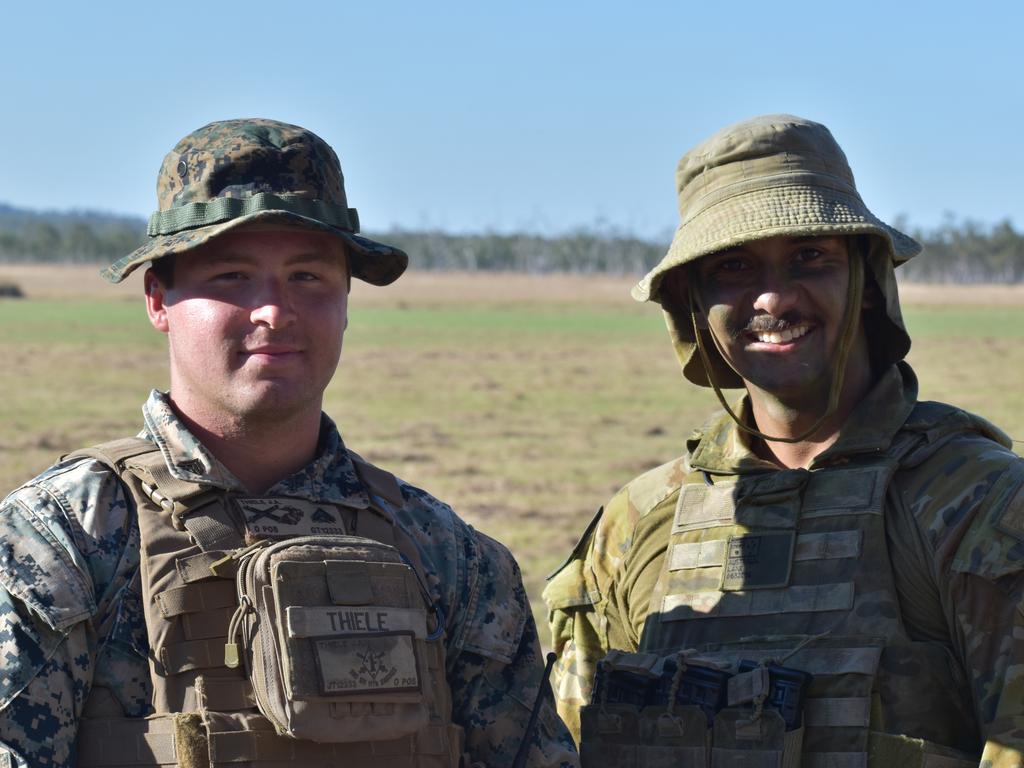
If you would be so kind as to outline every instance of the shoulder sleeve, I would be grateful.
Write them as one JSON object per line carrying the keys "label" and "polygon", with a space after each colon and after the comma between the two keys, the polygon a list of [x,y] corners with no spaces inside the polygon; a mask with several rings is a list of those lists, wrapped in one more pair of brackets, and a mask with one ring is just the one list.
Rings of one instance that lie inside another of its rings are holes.
{"label": "shoulder sleeve", "polygon": [[497,541],[477,531],[470,529],[473,540],[467,559],[467,568],[469,579],[465,612],[456,643],[460,650],[464,649],[507,664],[511,662],[520,642],[529,607],[528,601],[518,565],[509,550]]}
{"label": "shoulder sleeve", "polygon": [[[633,614],[646,610],[646,604],[633,606],[629,598],[639,570],[633,568],[638,529],[648,529],[652,516],[665,507],[667,500],[674,499],[685,476],[685,460],[678,459],[642,475],[617,493],[595,516],[565,563],[551,576],[543,595],[548,608],[553,649],[559,658],[552,672],[557,710],[578,742],[579,738],[579,710],[591,699],[597,664],[612,647],[634,650],[637,639]],[[640,541],[651,543],[655,539],[648,537]]]}
{"label": "shoulder sleeve", "polygon": [[904,501],[912,510],[934,554],[935,577],[952,632],[952,642],[965,674],[965,684],[969,685],[984,740],[982,764],[997,766],[1024,764],[1024,461],[995,442],[977,435],[952,440],[922,465],[913,469],[909,485],[903,489]]}
{"label": "shoulder sleeve", "polygon": [[468,751],[474,763],[486,765],[510,765],[526,735],[526,728],[533,708],[538,708],[538,724],[530,741],[528,765],[568,768],[577,764],[576,752],[570,735],[555,713],[554,703],[549,690],[541,691],[543,672],[539,639],[518,565],[510,552],[497,541],[466,526],[471,539],[467,552],[467,603],[461,624],[455,628],[457,655],[451,661],[449,677],[453,695],[453,719],[466,729]]}
{"label": "shoulder sleeve", "polygon": [[947,442],[924,462],[905,473],[900,482],[903,499],[927,537],[935,553],[937,568],[967,573],[991,580],[998,580],[1020,572],[1024,567],[1024,461],[998,443],[979,435],[963,435]]}
{"label": "shoulder sleeve", "polygon": [[30,485],[15,492],[0,505],[0,656],[3,660],[3,672],[0,676],[0,743],[8,749],[16,765],[70,765],[79,714],[92,684],[96,640],[85,623],[96,611],[92,583],[78,556],[65,545],[72,539],[65,512],[50,495]]}
{"label": "shoulder sleeve", "polygon": [[96,609],[92,586],[83,562],[65,545],[70,539],[65,529],[67,519],[62,510],[42,491],[29,487],[9,496],[0,507],[0,585],[37,615],[52,630],[61,633],[73,625],[91,616]]}

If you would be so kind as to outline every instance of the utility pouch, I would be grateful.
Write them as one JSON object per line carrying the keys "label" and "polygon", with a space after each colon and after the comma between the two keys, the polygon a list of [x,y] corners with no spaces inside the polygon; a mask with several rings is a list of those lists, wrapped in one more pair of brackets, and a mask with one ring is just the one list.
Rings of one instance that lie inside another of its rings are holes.
{"label": "utility pouch", "polygon": [[245,661],[259,709],[280,735],[326,743],[388,740],[410,735],[428,724],[429,715],[427,703],[432,675],[443,674],[439,662],[441,625],[431,634],[428,628],[428,604],[414,571],[393,546],[357,536],[312,536],[261,544],[242,558],[236,578],[240,604],[229,633],[225,663],[237,665],[235,638],[241,629]]}
{"label": "utility pouch", "polygon": [[713,724],[711,759],[711,768],[795,768],[799,767],[802,742],[802,729],[787,733],[782,716],[776,710],[766,709],[755,714],[751,709],[730,707],[718,713]]}

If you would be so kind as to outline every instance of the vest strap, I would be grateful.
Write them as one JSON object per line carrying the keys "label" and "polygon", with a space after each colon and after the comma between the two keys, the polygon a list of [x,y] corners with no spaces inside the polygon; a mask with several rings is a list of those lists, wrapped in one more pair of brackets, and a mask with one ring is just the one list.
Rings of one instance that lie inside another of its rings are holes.
{"label": "vest strap", "polygon": [[224,668],[225,637],[190,640],[169,644],[159,650],[158,656],[166,674],[171,675],[191,670],[198,669]]}
{"label": "vest strap", "polygon": [[[177,513],[184,528],[204,552],[221,552],[236,549],[244,544],[244,540],[238,531],[222,497],[210,503],[192,508],[188,507]],[[176,499],[177,503],[181,504],[180,500]]]}
{"label": "vest strap", "polygon": [[225,579],[234,579],[238,566],[238,561],[234,559],[223,560],[230,553],[222,550],[212,550],[201,552],[197,554],[177,559],[175,565],[179,575],[184,583],[192,583],[211,578],[214,574],[209,568],[214,562],[223,561],[218,567],[218,575]]}
{"label": "vest strap", "polygon": [[218,711],[233,711],[256,708],[255,694],[248,678],[220,677],[201,675],[196,678],[196,688],[197,698],[200,709]]}
{"label": "vest strap", "polygon": [[[868,754],[864,752],[813,752],[804,754],[801,763],[801,768],[868,768]],[[890,767],[883,763],[886,768]]]}
{"label": "vest strap", "polygon": [[200,582],[166,590],[156,596],[156,602],[164,616],[169,618],[183,614],[194,613],[228,607],[233,607],[237,605],[236,585],[226,580],[218,580],[210,582]]}
{"label": "vest strap", "polygon": [[80,768],[100,768],[130,766],[178,766],[178,759],[175,748],[175,724],[173,715],[162,715],[142,719],[118,718],[83,718],[79,725],[77,744],[78,757],[76,765]]}
{"label": "vest strap", "polygon": [[844,583],[797,586],[780,589],[751,590],[746,592],[724,592],[714,591],[666,595],[661,606],[661,621],[673,621],[689,619],[767,615],[782,613],[805,613],[852,609],[854,598],[854,582]]}
{"label": "vest strap", "polygon": [[811,698],[807,700],[804,710],[804,723],[806,727],[868,727],[870,720],[871,699],[867,697],[855,697],[850,698]]}
{"label": "vest strap", "polygon": [[87,448],[77,450],[62,456],[61,461],[86,457],[98,460],[116,470],[119,466],[123,466],[126,460],[142,454],[154,451],[158,451],[158,447],[151,441],[136,437],[129,437],[109,441]]}

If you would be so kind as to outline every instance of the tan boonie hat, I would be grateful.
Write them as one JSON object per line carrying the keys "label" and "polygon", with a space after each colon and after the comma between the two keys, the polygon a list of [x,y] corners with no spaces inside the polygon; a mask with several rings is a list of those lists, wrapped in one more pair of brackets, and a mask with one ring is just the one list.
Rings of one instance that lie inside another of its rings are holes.
{"label": "tan boonie hat", "polygon": [[[883,222],[866,207],[856,188],[854,178],[843,152],[825,125],[790,115],[771,115],[758,117],[727,127],[686,153],[677,165],[676,182],[681,220],[666,256],[631,291],[637,301],[655,301],[663,306],[672,339],[688,380],[708,387],[707,375],[695,351],[694,335],[685,298],[661,291],[666,272],[705,256],[748,242],[774,236],[843,235],[870,234],[866,264],[885,298],[885,313],[890,324],[870,343],[886,346],[879,358],[888,364],[904,357],[911,344],[900,313],[893,268],[919,253],[922,247],[913,239]],[[709,336],[706,340],[716,382],[723,387],[743,386],[737,374],[722,360]]]}
{"label": "tan boonie hat", "polygon": [[147,243],[100,272],[105,279],[116,284],[143,263],[195,248],[238,226],[256,221],[283,224],[329,232],[345,242],[352,276],[376,285],[386,285],[397,279],[407,267],[409,257],[399,249],[360,236],[357,210],[348,207],[338,155],[320,137],[301,127],[264,119],[239,119],[211,123],[183,138],[164,159],[157,181],[158,209],[149,219]]}

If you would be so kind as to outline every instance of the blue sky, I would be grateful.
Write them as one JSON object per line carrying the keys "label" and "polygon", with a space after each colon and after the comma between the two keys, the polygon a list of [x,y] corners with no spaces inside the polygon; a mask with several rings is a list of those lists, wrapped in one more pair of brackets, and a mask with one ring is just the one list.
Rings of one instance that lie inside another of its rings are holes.
{"label": "blue sky", "polygon": [[554,233],[595,225],[652,237],[666,236],[676,222],[673,169],[682,152],[722,126],[757,113],[790,112],[825,122],[844,146],[867,204],[888,221],[902,214],[914,225],[934,228],[948,212],[987,223],[1007,218],[1024,229],[1024,4],[1017,1],[965,3],[883,2],[544,2],[302,2],[289,12],[283,4],[263,2],[5,3],[0,42],[0,202],[40,209],[88,208],[147,216],[155,205],[154,182],[161,158],[182,135],[214,119],[260,115],[305,125],[330,141],[342,159],[350,198],[367,229],[438,227],[452,231],[521,230]]}

